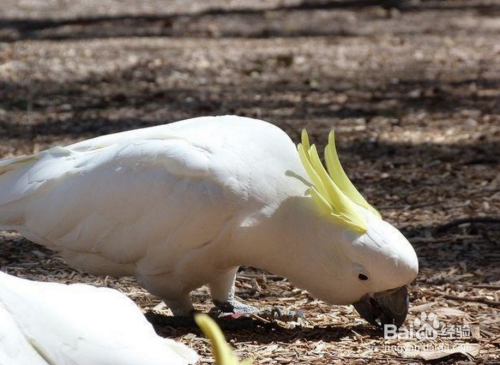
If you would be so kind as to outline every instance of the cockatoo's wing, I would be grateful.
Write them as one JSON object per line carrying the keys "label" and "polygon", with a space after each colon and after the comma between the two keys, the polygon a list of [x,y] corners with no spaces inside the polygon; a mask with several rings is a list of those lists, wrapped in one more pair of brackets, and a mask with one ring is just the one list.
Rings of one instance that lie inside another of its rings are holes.
{"label": "cockatoo's wing", "polygon": [[223,160],[234,158],[230,153],[222,154],[225,158],[213,159],[214,151],[224,150],[224,141],[219,132],[220,123],[209,131],[215,136],[210,137],[202,128],[189,128],[190,124],[204,125],[188,121],[180,133],[176,126],[162,126],[101,137],[66,147],[56,147],[32,156],[4,162],[0,169],[0,228],[15,229],[31,240],[62,252],[63,256],[73,265],[92,272],[119,275],[134,275],[139,266],[152,275],[170,266],[168,260],[176,260],[175,250],[179,247],[184,250],[198,247],[214,238],[231,216],[235,208],[230,206],[238,197],[230,192],[234,178],[224,176],[228,167],[236,164]]}
{"label": "cockatoo's wing", "polygon": [[296,154],[294,144],[280,129],[265,122],[235,117],[207,117],[188,120],[167,125],[120,133],[88,140],[65,147],[56,147],[35,155],[0,162],[0,228],[17,230],[30,240],[61,252],[71,265],[93,273],[119,276],[136,274],[147,288],[147,278],[160,275],[176,266],[186,252],[198,249],[212,242],[229,230],[239,217],[249,217],[270,203],[267,197],[278,195],[275,204],[288,197],[292,188],[297,185],[297,195],[303,194],[304,184],[297,179],[287,176],[287,171],[303,172],[299,159],[287,157]]}
{"label": "cockatoo's wing", "polygon": [[56,365],[114,365],[118,364],[123,365],[182,365],[196,362],[198,357],[194,351],[181,344],[159,337],[134,303],[118,291],[105,288],[97,288],[81,284],[66,285],[54,283],[32,282],[0,273],[0,304],[10,315],[19,331],[48,363]]}

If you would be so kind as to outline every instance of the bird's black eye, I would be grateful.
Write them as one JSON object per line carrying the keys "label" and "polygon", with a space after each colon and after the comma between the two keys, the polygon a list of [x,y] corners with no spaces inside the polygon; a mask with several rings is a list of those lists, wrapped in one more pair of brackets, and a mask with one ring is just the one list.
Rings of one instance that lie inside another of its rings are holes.
{"label": "bird's black eye", "polygon": [[367,276],[363,274],[359,274],[358,277],[360,280],[364,281],[368,280],[368,276]]}

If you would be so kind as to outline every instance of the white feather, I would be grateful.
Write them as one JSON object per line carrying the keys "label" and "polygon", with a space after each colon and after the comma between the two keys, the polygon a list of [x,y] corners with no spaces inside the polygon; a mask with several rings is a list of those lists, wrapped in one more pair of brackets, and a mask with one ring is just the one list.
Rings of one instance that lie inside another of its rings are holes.
{"label": "white feather", "polygon": [[0,365],[49,365],[40,355],[24,335],[11,315],[6,308],[0,305]]}
{"label": "white feather", "polygon": [[34,282],[0,273],[0,365],[36,365],[40,364],[61,365],[175,365],[191,364],[197,361],[197,354],[182,344],[159,337],[134,303],[124,295],[115,290],[80,284],[67,285],[55,283]]}

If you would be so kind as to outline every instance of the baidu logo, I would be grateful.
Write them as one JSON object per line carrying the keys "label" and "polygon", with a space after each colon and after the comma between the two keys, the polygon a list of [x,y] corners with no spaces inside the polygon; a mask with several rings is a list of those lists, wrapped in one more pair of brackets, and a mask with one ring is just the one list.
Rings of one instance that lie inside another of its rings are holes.
{"label": "baidu logo", "polygon": [[420,317],[420,318],[416,317],[412,325],[416,328],[422,328],[433,327],[431,328],[437,331],[440,327],[440,323],[436,315],[432,312],[427,315],[426,312],[421,312]]}
{"label": "baidu logo", "polygon": [[406,328],[402,327],[398,329],[395,325],[389,324],[384,326],[384,339],[408,339],[433,340],[439,337],[449,339],[466,339],[471,337],[471,330],[469,325],[442,325],[439,320],[437,315],[431,312],[432,313],[421,312],[419,316]]}

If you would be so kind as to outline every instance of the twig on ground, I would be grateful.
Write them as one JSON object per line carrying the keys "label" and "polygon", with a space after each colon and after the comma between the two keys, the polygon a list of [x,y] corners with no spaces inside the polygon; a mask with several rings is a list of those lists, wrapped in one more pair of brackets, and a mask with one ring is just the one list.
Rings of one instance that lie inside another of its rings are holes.
{"label": "twig on ground", "polygon": [[481,284],[475,284],[477,285],[470,285],[470,287],[475,288],[489,289],[496,290],[500,290],[500,285]]}
{"label": "twig on ground", "polygon": [[246,279],[263,278],[267,279],[268,280],[273,280],[277,281],[286,280],[286,279],[280,276],[271,274],[260,274],[262,273],[256,274],[250,273],[246,273],[244,274],[238,274],[238,278]]}
{"label": "twig on ground", "polygon": [[470,223],[487,223],[500,224],[500,217],[466,217],[462,218],[456,219],[448,223],[442,225],[435,228],[434,234],[442,233],[450,229],[463,224]]}
{"label": "twig on ground", "polygon": [[463,297],[452,295],[444,295],[444,298],[459,301],[472,302],[476,302],[485,304],[493,306],[499,306],[500,308],[500,302],[499,302],[481,297]]}
{"label": "twig on ground", "polygon": [[429,202],[418,204],[413,204],[415,205],[409,204],[391,205],[376,207],[380,210],[404,209],[414,209],[431,206],[437,205],[441,203],[442,202],[436,201],[434,202]]}

